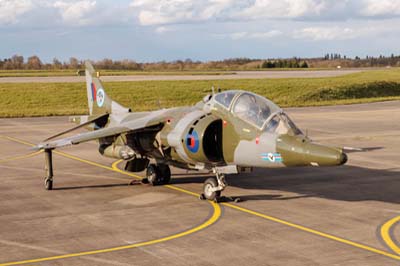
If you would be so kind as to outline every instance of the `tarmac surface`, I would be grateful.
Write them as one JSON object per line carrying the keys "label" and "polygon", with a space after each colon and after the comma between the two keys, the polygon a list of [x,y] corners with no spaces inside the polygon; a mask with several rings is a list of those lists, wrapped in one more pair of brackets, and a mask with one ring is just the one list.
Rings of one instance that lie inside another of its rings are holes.
{"label": "tarmac surface", "polygon": [[127,185],[133,177],[119,171],[123,165],[99,155],[96,144],[91,142],[60,150],[54,156],[55,175],[53,192],[44,190],[44,154],[29,150],[29,143],[37,143],[49,136],[72,126],[66,117],[0,119],[0,265],[258,265],[373,265],[380,266],[400,264],[400,167],[399,163],[400,141],[400,101],[379,103],[329,107],[298,108],[286,109],[294,121],[315,140],[325,144],[364,148],[364,152],[350,152],[348,165],[328,168],[312,168],[256,169],[253,173],[228,176],[229,187],[222,193],[226,196],[240,197],[243,201],[238,203],[228,202],[217,204],[197,199],[197,194],[202,191],[202,183],[209,175],[173,169],[172,184],[167,186]]}
{"label": "tarmac surface", "polygon": [[[234,74],[214,75],[143,75],[101,76],[102,81],[106,82],[129,81],[140,81],[163,80],[214,80],[237,79],[255,79],[270,78],[274,79],[281,78],[309,78],[328,77],[332,77],[355,73],[369,70],[363,69],[345,69],[343,70],[315,70],[293,71],[239,71]],[[65,76],[63,77],[0,77],[0,83],[52,83],[57,82],[68,83],[85,82],[85,76]]]}

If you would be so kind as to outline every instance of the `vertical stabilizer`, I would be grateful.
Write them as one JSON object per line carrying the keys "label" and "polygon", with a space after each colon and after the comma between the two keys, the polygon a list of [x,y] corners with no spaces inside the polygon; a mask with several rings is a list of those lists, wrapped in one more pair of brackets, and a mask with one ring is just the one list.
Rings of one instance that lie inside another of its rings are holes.
{"label": "vertical stabilizer", "polygon": [[130,112],[130,109],[122,106],[116,102],[111,99],[107,94],[100,80],[97,76],[96,72],[90,62],[86,60],[85,64],[86,68],[85,74],[86,72],[86,82],[88,103],[89,111],[90,115],[96,115],[108,113],[108,114],[115,113],[125,113]]}

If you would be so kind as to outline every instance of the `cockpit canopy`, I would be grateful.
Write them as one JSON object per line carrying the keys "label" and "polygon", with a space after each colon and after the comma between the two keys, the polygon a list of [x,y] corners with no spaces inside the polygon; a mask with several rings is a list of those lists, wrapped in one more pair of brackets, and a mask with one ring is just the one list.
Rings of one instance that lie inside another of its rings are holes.
{"label": "cockpit canopy", "polygon": [[251,124],[264,131],[273,132],[277,132],[281,134],[287,133],[289,130],[295,134],[302,134],[301,132],[290,119],[282,110],[281,108],[271,101],[256,94],[248,92],[235,90],[231,90],[215,94],[214,100],[239,118]]}

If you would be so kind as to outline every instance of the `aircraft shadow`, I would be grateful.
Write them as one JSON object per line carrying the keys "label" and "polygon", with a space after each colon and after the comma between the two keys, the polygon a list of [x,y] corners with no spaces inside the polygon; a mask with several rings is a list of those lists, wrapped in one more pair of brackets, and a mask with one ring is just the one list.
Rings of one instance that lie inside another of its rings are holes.
{"label": "aircraft shadow", "polygon": [[127,186],[130,184],[126,183],[120,183],[118,184],[114,184],[96,185],[79,186],[67,187],[56,187],[52,189],[54,190],[72,190],[85,189],[102,188],[119,187]]}
{"label": "aircraft shadow", "polygon": [[[289,168],[263,169],[259,168],[248,174],[228,175],[227,180],[230,186],[244,189],[273,190],[292,192],[300,195],[292,198],[305,197],[318,197],[337,200],[348,201],[379,201],[391,203],[400,203],[400,171],[383,170],[363,168],[354,166],[340,166],[338,167],[313,167]],[[191,176],[187,177],[177,177],[172,179],[172,184],[195,183],[202,183],[211,175],[204,175],[195,177]],[[232,197],[239,197],[243,200],[290,200],[292,197],[273,197],[270,195],[230,195]]]}

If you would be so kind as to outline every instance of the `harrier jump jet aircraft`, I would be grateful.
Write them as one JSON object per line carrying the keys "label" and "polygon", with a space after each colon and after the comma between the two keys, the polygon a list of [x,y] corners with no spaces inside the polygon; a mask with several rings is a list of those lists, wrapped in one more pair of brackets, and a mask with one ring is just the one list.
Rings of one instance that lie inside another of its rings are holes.
{"label": "harrier jump jet aircraft", "polygon": [[[133,112],[114,101],[107,95],[91,64],[86,62],[86,78],[89,115],[71,118],[78,126],[49,138],[36,146],[45,151],[46,166],[45,188],[51,190],[53,185],[52,149],[70,145],[74,145],[93,140],[98,141],[100,154],[113,158],[126,160],[125,171],[138,172],[147,169],[146,176],[148,183],[155,185],[167,184],[171,178],[170,166],[186,169],[202,169],[212,171],[215,175],[204,182],[202,199],[217,200],[226,186],[225,175],[250,170],[254,167],[259,167],[326,166],[343,165],[347,160],[347,156],[341,149],[321,145],[313,142],[300,131],[284,111],[268,99],[247,91],[231,90],[208,95],[195,105],[190,107],[180,107],[147,112]],[[55,140],[59,136],[82,127],[89,129],[89,132]]]}

